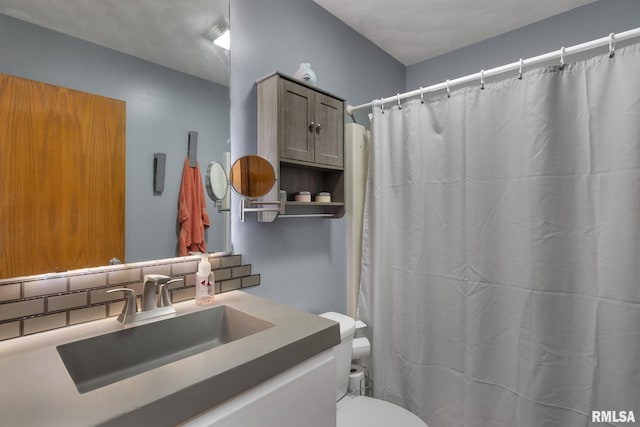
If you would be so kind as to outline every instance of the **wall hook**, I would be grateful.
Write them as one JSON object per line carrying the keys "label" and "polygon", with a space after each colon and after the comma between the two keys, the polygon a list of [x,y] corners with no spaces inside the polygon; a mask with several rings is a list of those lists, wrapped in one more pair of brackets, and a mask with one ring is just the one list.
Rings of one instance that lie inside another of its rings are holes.
{"label": "wall hook", "polygon": [[188,131],[188,149],[189,167],[197,167],[197,143],[198,133],[195,131]]}
{"label": "wall hook", "polygon": [[154,168],[154,186],[153,184],[154,193],[158,195],[164,191],[165,176],[166,160],[166,153],[154,153],[154,158],[153,162]]}

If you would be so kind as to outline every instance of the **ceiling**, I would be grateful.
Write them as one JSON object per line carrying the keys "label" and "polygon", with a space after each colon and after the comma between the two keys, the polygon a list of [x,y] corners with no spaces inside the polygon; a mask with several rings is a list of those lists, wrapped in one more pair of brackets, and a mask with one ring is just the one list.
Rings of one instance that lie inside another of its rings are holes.
{"label": "ceiling", "polygon": [[[229,78],[229,52],[212,44],[205,36],[208,30],[220,20],[229,20],[228,0],[0,0],[0,13],[48,28],[177,70],[228,86]],[[500,34],[596,0],[322,0],[313,0],[321,6],[404,64],[409,65]]]}
{"label": "ceiling", "polygon": [[215,45],[204,36],[220,20],[229,21],[229,0],[18,0],[0,0],[0,13],[107,47],[158,64],[227,86],[229,81],[229,52]]}
{"label": "ceiling", "polygon": [[509,31],[595,1],[596,0],[347,0],[313,0],[318,4],[384,50],[405,65],[410,65]]}

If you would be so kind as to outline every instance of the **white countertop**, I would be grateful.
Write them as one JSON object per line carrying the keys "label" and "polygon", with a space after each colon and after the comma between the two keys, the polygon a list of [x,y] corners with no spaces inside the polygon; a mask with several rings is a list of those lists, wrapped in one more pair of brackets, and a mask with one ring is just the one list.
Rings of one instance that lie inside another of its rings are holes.
{"label": "white countertop", "polygon": [[[215,304],[207,307],[196,306],[192,300],[174,304],[177,316],[222,305],[227,305],[273,323],[274,327],[232,342],[168,364],[83,394],[79,393],[56,349],[58,345],[119,330],[123,328],[113,317],[38,334],[0,342],[0,375],[3,385],[0,391],[0,424],[11,426],[47,426],[136,425],[173,425],[217,404],[339,343],[340,335],[337,323],[242,292],[236,291],[217,295]],[[163,319],[159,318],[144,323]]]}

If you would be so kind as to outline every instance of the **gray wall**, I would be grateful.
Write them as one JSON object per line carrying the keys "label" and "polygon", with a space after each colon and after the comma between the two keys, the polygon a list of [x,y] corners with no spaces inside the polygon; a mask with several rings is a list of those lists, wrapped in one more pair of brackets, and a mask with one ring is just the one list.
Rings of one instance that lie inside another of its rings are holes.
{"label": "gray wall", "polygon": [[[234,158],[256,152],[256,98],[255,81],[277,70],[293,76],[301,62],[309,62],[318,77],[317,86],[347,99],[347,103],[357,104],[369,101],[382,95],[402,91],[405,86],[405,67],[310,0],[232,0],[231,7],[232,48],[231,53],[231,128],[232,154]],[[232,223],[234,250],[244,255],[244,262],[253,264],[254,271],[261,273],[261,285],[250,292],[315,313],[332,310],[346,312],[346,258],[345,219],[334,220],[318,219],[281,219],[271,223],[257,223],[251,213],[246,223],[240,223],[237,214],[237,199],[235,199]]]}
{"label": "gray wall", "polygon": [[[199,132],[198,157],[203,175],[210,160],[222,161],[222,152],[229,150],[229,88],[157,65],[56,32],[52,31],[0,14],[0,72],[92,93],[126,101],[127,126],[126,131],[127,156],[126,177],[127,183],[126,206],[126,255],[128,262],[175,256],[177,243],[176,224],[178,194],[183,163],[187,150],[187,131],[194,130]],[[162,195],[153,195],[153,156],[155,152],[167,152],[165,190]],[[222,217],[213,208],[212,202],[208,200],[210,216],[214,222],[208,234],[208,240],[222,242]]]}
{"label": "gray wall", "polygon": [[[474,44],[407,67],[406,90],[408,91],[478,72],[482,69],[487,69],[518,61],[521,58],[531,57],[570,46],[607,36],[612,32],[618,33],[640,26],[640,0],[601,0],[521,28]],[[572,61],[569,56],[566,61]]]}

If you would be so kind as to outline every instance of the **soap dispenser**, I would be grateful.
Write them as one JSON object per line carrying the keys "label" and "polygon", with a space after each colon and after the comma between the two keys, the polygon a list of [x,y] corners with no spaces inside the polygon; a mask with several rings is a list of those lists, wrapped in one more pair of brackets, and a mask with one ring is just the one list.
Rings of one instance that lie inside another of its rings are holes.
{"label": "soap dispenser", "polygon": [[198,270],[196,274],[196,294],[195,301],[197,305],[208,305],[214,303],[214,295],[215,293],[214,288],[215,278],[214,274],[211,270],[211,266],[209,260],[208,253],[202,253],[200,262],[198,265]]}

